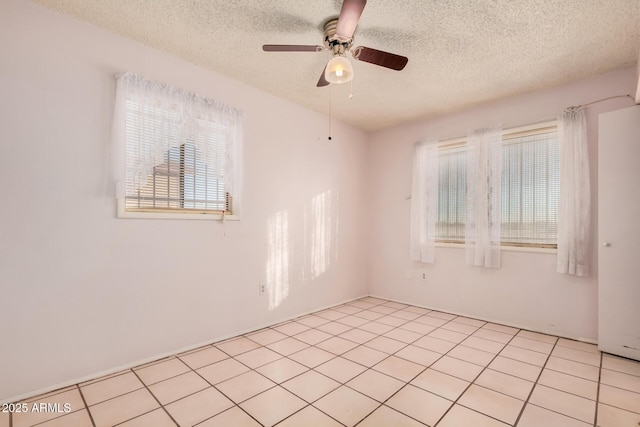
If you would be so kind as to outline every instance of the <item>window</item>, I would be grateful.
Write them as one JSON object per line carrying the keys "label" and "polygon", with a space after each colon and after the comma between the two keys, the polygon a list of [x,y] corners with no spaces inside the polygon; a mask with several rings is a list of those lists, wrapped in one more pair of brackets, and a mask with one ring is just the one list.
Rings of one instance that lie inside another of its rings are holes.
{"label": "window", "polygon": [[458,145],[440,149],[439,156],[438,204],[436,228],[436,238],[441,241],[454,242],[464,242],[465,238],[466,204],[466,147]]}
{"label": "window", "polygon": [[[547,126],[522,132],[505,132],[503,136],[503,159],[501,191],[502,215],[501,227],[502,245],[556,247],[557,237],[559,187],[559,147],[556,126]],[[440,147],[439,157],[438,208],[437,212],[436,233],[437,241],[461,243],[465,240],[466,196],[466,147],[462,144]]]}
{"label": "window", "polygon": [[121,216],[142,216],[167,214],[163,216],[191,214],[223,216],[227,214],[237,214],[238,179],[233,177],[238,175],[241,137],[239,112],[228,107],[169,86],[152,83],[130,73],[119,77],[116,119],[121,128],[119,145],[124,152],[124,189],[119,195]]}
{"label": "window", "polygon": [[[215,161],[213,167],[203,162],[200,150],[196,148],[191,139],[179,146],[171,148],[165,152],[163,163],[154,167],[147,177],[146,184],[140,187],[134,182],[128,182],[125,204],[127,211],[147,211],[151,210],[166,211],[192,210],[199,211],[232,212],[231,198],[225,188],[226,164],[226,145],[224,141],[224,129],[216,124],[199,121],[202,131],[199,135],[214,153]],[[140,143],[139,139],[135,137],[143,126],[138,122],[146,117],[171,116],[172,112],[154,111],[149,114],[144,114],[144,110],[157,109],[152,106],[143,106],[135,102],[127,101],[126,131],[127,135],[127,150],[128,158],[134,157]],[[167,117],[166,123],[175,123],[175,117]],[[151,134],[145,137],[153,138]]]}
{"label": "window", "polygon": [[502,197],[502,244],[557,245],[558,206],[560,185],[559,166],[559,148],[556,127],[529,135],[508,135],[504,137],[503,148]]}

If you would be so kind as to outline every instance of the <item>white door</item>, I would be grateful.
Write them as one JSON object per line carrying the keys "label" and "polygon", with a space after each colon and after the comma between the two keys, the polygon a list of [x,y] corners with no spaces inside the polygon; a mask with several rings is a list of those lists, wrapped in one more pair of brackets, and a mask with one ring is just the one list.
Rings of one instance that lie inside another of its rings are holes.
{"label": "white door", "polygon": [[598,323],[599,327],[598,336],[599,347],[602,351],[634,359],[640,360],[640,105],[603,114],[599,116],[598,167],[598,233],[599,237],[598,264]]}

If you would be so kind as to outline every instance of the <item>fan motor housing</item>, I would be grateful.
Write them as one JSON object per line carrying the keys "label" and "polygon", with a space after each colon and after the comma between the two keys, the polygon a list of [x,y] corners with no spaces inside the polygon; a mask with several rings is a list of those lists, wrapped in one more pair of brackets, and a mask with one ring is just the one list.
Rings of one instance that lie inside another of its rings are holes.
{"label": "fan motor housing", "polygon": [[324,23],[324,46],[335,54],[342,54],[350,48],[353,42],[353,38],[347,38],[341,37],[336,34],[336,30],[338,21],[338,18],[333,18]]}

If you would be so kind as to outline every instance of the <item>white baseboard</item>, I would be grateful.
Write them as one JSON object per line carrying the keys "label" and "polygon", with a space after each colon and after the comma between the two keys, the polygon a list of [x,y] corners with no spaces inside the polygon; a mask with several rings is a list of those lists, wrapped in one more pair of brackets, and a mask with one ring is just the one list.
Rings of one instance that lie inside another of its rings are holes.
{"label": "white baseboard", "polygon": [[476,315],[472,315],[465,313],[457,312],[439,308],[426,306],[412,302],[403,301],[371,294],[370,297],[372,297],[405,304],[427,309],[438,311],[455,315],[467,317],[502,325],[539,333],[556,336],[573,340],[597,345],[597,340],[560,334],[556,331],[551,331],[520,324],[507,322],[490,318],[480,317]]}
{"label": "white baseboard", "polygon": [[369,296],[367,294],[360,296],[344,300],[334,304],[328,305],[281,319],[275,322],[263,325],[259,327],[235,332],[221,336],[192,345],[156,355],[112,368],[50,386],[11,397],[0,401],[0,404],[16,402],[78,384],[89,381],[156,361],[178,354],[182,353],[229,339],[235,337],[243,335],[304,316],[316,312],[321,311],[353,301]]}
{"label": "white baseboard", "polygon": [[419,304],[372,294],[366,294],[360,296],[344,300],[334,304],[328,305],[304,312],[255,328],[238,331],[175,350],[167,352],[102,371],[30,392],[11,397],[0,402],[0,404],[20,401],[29,398],[61,389],[77,384],[89,381],[156,361],[178,354],[186,352],[232,338],[250,333],[288,321],[313,313],[324,310],[366,297],[372,297],[418,307],[472,318],[525,330],[556,336],[597,345],[597,340],[558,334],[556,331],[550,331],[525,325],[472,315]]}

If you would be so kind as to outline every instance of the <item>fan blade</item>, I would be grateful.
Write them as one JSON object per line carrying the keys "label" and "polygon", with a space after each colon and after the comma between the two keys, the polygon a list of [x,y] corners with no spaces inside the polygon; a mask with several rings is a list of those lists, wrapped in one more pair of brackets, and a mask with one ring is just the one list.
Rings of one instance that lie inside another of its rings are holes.
{"label": "fan blade", "polygon": [[366,4],[366,0],[344,0],[341,10],[336,29],[336,34],[347,39],[351,39],[358,24],[361,15]]}
{"label": "fan blade", "polygon": [[361,46],[356,48],[352,52],[353,56],[358,60],[362,61],[399,71],[405,68],[408,61],[407,57],[402,56],[378,50]]}
{"label": "fan blade", "polygon": [[325,69],[323,69],[322,73],[318,81],[317,86],[318,87],[322,87],[327,86],[330,84],[325,78],[325,76],[326,66]]}
{"label": "fan blade", "polygon": [[315,52],[324,50],[324,46],[312,45],[275,45],[269,44],[271,45],[263,45],[262,50],[268,52]]}

